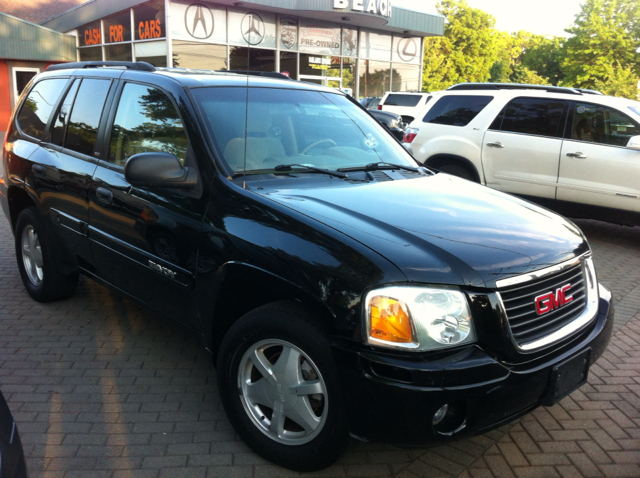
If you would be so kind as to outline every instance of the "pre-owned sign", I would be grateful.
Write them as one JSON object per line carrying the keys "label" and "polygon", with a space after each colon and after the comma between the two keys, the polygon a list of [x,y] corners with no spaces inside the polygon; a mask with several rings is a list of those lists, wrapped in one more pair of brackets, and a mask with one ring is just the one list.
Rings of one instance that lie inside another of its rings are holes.
{"label": "pre-owned sign", "polygon": [[392,7],[391,0],[334,0],[333,9],[349,9],[354,12],[362,12],[380,15],[386,17],[392,17]]}

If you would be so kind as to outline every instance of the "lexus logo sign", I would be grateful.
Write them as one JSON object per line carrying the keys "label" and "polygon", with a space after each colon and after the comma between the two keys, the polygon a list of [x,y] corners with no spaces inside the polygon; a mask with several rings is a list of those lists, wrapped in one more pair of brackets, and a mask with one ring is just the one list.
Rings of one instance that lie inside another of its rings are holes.
{"label": "lexus logo sign", "polygon": [[404,38],[398,41],[397,48],[397,53],[400,59],[405,62],[411,62],[415,58],[418,53],[418,48],[417,44],[415,40],[411,38]]}
{"label": "lexus logo sign", "polygon": [[214,19],[212,11],[207,6],[200,4],[192,4],[186,9],[184,19],[186,31],[195,39],[203,40],[208,38],[213,34],[214,28]]}

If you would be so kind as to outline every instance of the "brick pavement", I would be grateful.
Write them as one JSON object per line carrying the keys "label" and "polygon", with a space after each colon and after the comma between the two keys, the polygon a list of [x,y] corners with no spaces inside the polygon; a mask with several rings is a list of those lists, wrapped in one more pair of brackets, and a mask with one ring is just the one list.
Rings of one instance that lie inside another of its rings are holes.
{"label": "brick pavement", "polygon": [[[4,216],[0,215],[0,386],[19,425],[31,477],[64,478],[146,478],[239,476],[243,477],[299,476],[295,473],[272,465],[253,454],[235,435],[221,408],[210,358],[195,339],[88,279],[81,279],[77,293],[69,300],[46,304],[33,303],[24,291],[16,268],[11,235]],[[519,421],[478,437],[435,448],[402,449],[387,445],[357,444],[334,467],[308,476],[373,477],[505,477],[640,476],[640,347],[637,342],[640,337],[640,229],[623,228],[590,221],[580,221],[593,247],[600,280],[613,290],[615,302],[624,309],[616,324],[619,330],[605,356],[593,367],[588,384],[554,407],[536,410]]]}

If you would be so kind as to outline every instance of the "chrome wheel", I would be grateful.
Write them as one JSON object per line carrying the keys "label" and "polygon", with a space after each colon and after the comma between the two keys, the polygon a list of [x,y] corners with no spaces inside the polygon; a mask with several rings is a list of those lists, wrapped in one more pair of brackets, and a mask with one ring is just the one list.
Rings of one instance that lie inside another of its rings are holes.
{"label": "chrome wheel", "polygon": [[301,349],[290,343],[279,339],[270,339],[257,342],[247,350],[240,361],[238,373],[238,389],[243,407],[252,421],[260,431],[276,442],[289,445],[300,445],[310,442],[320,433],[327,420],[328,407],[327,388],[325,382],[316,365]]}
{"label": "chrome wheel", "polygon": [[24,267],[29,279],[34,286],[38,286],[42,283],[43,277],[43,258],[41,246],[37,233],[32,225],[27,225],[23,230],[21,238],[21,248]]}

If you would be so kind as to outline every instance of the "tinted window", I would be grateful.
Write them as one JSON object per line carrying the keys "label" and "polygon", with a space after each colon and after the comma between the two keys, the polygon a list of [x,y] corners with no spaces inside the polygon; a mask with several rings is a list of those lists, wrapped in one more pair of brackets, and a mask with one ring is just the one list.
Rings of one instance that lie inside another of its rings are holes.
{"label": "tinted window", "polygon": [[39,139],[43,139],[44,130],[48,122],[55,103],[68,79],[50,79],[41,81],[35,85],[25,100],[18,115],[18,123],[21,129],[28,135]]}
{"label": "tinted window", "polygon": [[565,102],[558,100],[553,100],[541,98],[516,98],[507,104],[503,110],[490,127],[490,129],[494,129],[509,132],[543,136],[558,137],[562,134],[561,120],[563,111],[565,106]]}
{"label": "tinted window", "polygon": [[384,105],[413,107],[417,105],[422,97],[423,96],[417,95],[389,94],[385,101]]}
{"label": "tinted window", "polygon": [[97,131],[107,95],[111,84],[110,80],[88,79],[84,79],[81,84],[74,103],[66,134],[64,141],[64,147],[83,154],[89,155],[93,155],[97,135]]}
{"label": "tinted window", "polygon": [[71,88],[65,97],[65,98],[56,118],[52,133],[52,143],[57,145],[62,146],[64,139],[64,134],[69,118],[69,113],[71,110],[72,105],[80,83],[80,80],[75,80]]}
{"label": "tinted window", "polygon": [[439,99],[424,117],[423,122],[430,123],[458,126],[466,126],[481,111],[492,101],[493,96],[459,96],[445,96]]}
{"label": "tinted window", "polygon": [[633,136],[640,135],[640,126],[628,116],[616,110],[602,106],[584,103],[576,103],[574,106],[571,138],[575,140],[592,142],[609,145],[620,146],[626,146],[629,139]]}
{"label": "tinted window", "polygon": [[109,160],[120,165],[124,165],[127,159],[134,154],[142,152],[166,152],[174,154],[184,164],[188,141],[182,122],[174,105],[165,93],[157,89],[138,84],[128,83],[124,88],[119,102],[110,142]]}

